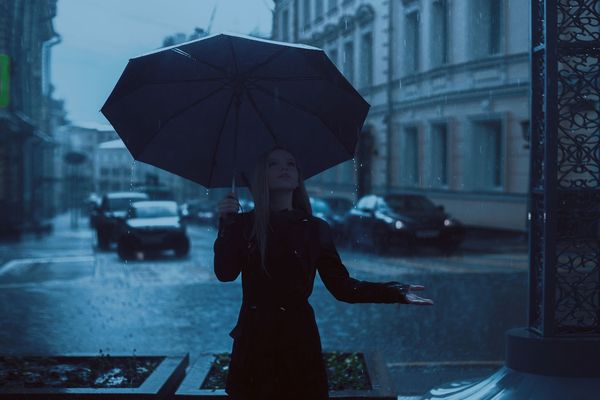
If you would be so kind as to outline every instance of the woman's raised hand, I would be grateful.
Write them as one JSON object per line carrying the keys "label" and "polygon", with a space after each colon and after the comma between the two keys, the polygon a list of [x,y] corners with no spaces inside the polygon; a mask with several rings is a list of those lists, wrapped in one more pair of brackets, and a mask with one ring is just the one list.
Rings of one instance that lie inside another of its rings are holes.
{"label": "woman's raised hand", "polygon": [[219,219],[223,219],[228,220],[232,218],[236,214],[240,208],[240,204],[237,198],[233,192],[231,192],[224,198],[217,203],[217,211],[219,215]]}
{"label": "woman's raised hand", "polygon": [[422,291],[426,288],[424,286],[420,285],[403,284],[398,282],[390,282],[386,285],[390,288],[397,291],[399,302],[403,304],[424,305],[432,305],[435,303],[430,299],[421,297],[412,292],[417,291]]}

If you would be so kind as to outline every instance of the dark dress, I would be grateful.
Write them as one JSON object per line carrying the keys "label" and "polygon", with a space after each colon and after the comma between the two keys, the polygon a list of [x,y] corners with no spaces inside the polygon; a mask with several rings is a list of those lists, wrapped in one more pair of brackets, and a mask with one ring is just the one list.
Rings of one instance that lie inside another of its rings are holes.
{"label": "dark dress", "polygon": [[270,277],[262,271],[259,261],[260,256],[254,242],[248,239],[255,212],[236,214],[231,222],[220,226],[218,236],[214,244],[214,267],[217,278],[222,281],[233,281],[242,273],[243,300],[237,324],[230,334],[234,340],[226,388],[227,393],[234,399],[328,399],[327,378],[322,358],[320,338],[313,310],[308,300],[312,292],[317,269],[327,289],[339,300],[351,303],[400,303],[399,293],[382,283],[358,281],[350,277],[337,252],[327,222],[299,210],[285,210],[271,213],[270,220],[272,229],[269,233],[266,255],[266,266]]}

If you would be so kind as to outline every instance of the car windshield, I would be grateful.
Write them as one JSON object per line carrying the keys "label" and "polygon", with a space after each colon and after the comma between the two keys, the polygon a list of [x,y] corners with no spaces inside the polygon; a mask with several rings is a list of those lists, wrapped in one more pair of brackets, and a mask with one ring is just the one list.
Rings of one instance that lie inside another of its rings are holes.
{"label": "car windshield", "polygon": [[171,217],[178,216],[177,208],[176,204],[161,204],[151,205],[135,206],[135,214],[136,218],[148,218]]}
{"label": "car windshield", "polygon": [[311,199],[311,203],[312,211],[316,213],[322,213],[324,214],[331,213],[331,210],[329,206],[322,200],[315,199]]}
{"label": "car windshield", "polygon": [[109,198],[107,202],[108,208],[108,210],[113,211],[126,211],[129,207],[132,202],[137,201],[143,200],[143,198],[129,198],[123,197],[125,198]]}
{"label": "car windshield", "polygon": [[433,211],[437,208],[430,200],[425,197],[421,196],[404,196],[400,197],[392,197],[386,198],[386,202],[389,207],[395,210],[402,211]]}

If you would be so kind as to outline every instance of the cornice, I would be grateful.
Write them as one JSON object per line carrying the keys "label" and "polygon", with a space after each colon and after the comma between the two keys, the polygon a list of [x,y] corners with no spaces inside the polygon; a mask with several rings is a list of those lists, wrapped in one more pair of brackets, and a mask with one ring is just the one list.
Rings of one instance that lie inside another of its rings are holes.
{"label": "cornice", "polygon": [[374,21],[375,15],[375,10],[370,4],[361,4],[354,13],[345,14],[340,17],[337,22],[330,22],[325,24],[321,30],[313,32],[310,39],[313,43],[326,42],[332,41],[336,39],[340,36],[346,36],[352,34],[357,26],[363,27]]}

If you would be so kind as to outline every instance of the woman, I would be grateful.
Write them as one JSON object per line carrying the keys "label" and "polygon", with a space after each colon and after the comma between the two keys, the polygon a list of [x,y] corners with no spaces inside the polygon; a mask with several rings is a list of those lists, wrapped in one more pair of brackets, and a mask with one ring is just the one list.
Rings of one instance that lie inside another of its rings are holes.
{"label": "woman", "polygon": [[219,233],[214,245],[214,271],[219,281],[233,281],[242,273],[243,300],[237,324],[230,334],[234,341],[226,389],[232,399],[328,399],[327,377],[322,358],[320,339],[313,311],[308,299],[312,292],[315,275],[317,270],[326,287],[338,300],[350,303],[395,303],[431,305],[432,301],[415,295],[412,291],[423,290],[422,286],[401,284],[397,282],[375,283],[356,280],[350,277],[335,248],[328,224],[323,220],[313,216],[301,174],[291,153],[279,146],[264,154],[258,161],[250,185],[255,207],[251,212],[238,213],[239,203],[232,192],[218,203],[219,221]]}

